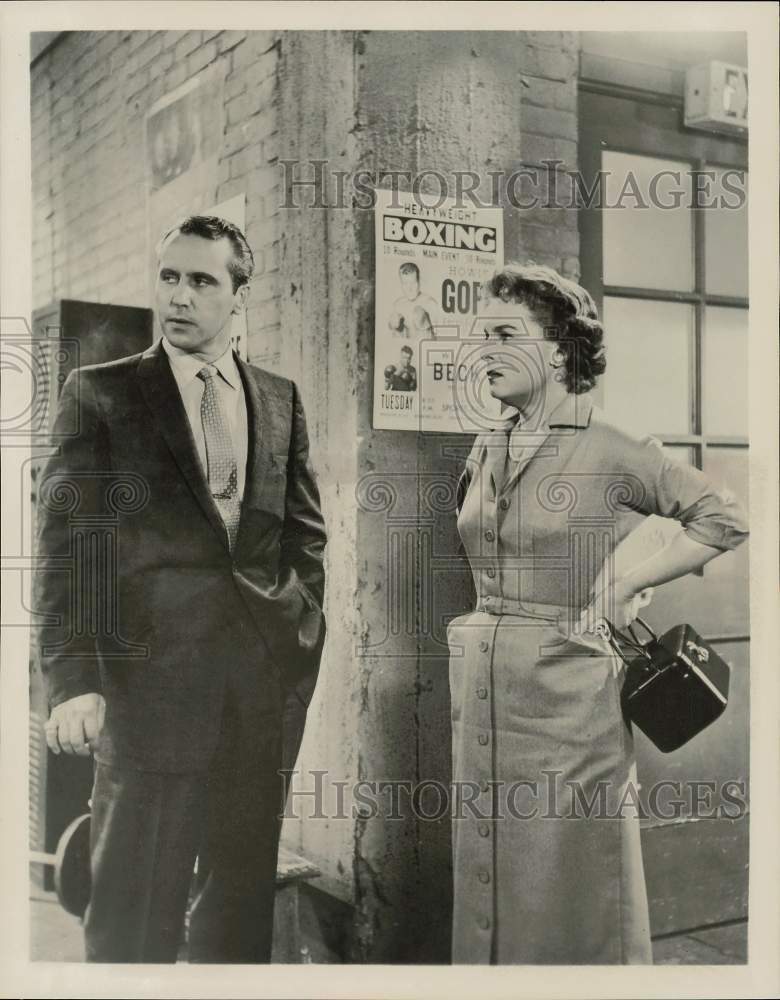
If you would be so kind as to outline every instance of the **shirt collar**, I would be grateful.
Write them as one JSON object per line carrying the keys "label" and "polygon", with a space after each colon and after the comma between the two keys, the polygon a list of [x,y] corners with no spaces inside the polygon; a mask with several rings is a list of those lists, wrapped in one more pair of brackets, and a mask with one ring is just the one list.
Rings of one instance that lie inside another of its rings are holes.
{"label": "shirt collar", "polygon": [[581,394],[568,393],[560,403],[549,416],[547,423],[550,428],[559,427],[569,427],[584,428],[589,425],[593,407],[593,400],[591,394],[586,392]]}
{"label": "shirt collar", "polygon": [[217,369],[225,381],[235,390],[241,387],[240,377],[231,346],[215,361],[208,363],[202,359],[173,345],[163,335],[162,340],[162,346],[168,357],[175,376],[181,384],[186,384],[196,378],[199,372],[206,364],[210,364]]}
{"label": "shirt collar", "polygon": [[577,394],[568,393],[552,411],[543,425],[534,428],[523,423],[518,412],[508,418],[501,429],[510,434],[515,431],[519,434],[543,434],[552,429],[558,427],[585,428],[589,425],[594,404],[590,393]]}

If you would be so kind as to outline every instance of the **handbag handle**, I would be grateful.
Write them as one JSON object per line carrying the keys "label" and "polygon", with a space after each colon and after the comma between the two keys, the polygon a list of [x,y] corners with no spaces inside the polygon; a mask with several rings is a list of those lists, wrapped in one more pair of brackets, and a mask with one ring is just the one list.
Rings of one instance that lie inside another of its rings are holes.
{"label": "handbag handle", "polygon": [[638,616],[637,617],[634,622],[628,625],[627,628],[637,644],[642,645],[636,636],[633,630],[634,624],[638,623],[642,625],[653,641],[657,641],[658,637],[657,636],[651,627],[645,620]]}
{"label": "handbag handle", "polygon": [[[642,655],[653,666],[652,658],[648,652],[645,644],[640,641],[635,632],[632,623],[627,626],[630,636],[630,640],[624,633],[617,629],[605,617],[597,628],[619,658],[628,666],[628,662],[617,640]],[[647,622],[638,616],[635,621],[641,624],[651,637],[653,641],[657,641],[657,636]]]}

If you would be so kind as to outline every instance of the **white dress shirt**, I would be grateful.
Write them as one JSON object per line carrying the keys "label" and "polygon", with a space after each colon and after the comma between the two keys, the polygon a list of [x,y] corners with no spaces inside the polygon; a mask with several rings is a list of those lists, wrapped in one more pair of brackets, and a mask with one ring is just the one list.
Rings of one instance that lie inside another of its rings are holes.
{"label": "white dress shirt", "polygon": [[[243,384],[233,354],[229,346],[219,359],[209,363],[220,373],[217,383],[223,410],[227,416],[237,467],[237,483],[239,500],[243,498],[245,484],[248,447],[248,431],[247,412]],[[174,346],[163,336],[162,345],[169,359],[172,371],[178,386],[204,472],[207,477],[207,455],[205,437],[201,417],[201,403],[206,384],[198,377],[198,372],[208,363],[197,357]]]}

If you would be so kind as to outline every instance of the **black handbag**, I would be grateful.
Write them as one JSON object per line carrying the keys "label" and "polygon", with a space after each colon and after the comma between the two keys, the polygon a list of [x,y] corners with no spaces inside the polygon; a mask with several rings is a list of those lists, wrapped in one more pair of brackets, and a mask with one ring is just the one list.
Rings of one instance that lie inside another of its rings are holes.
{"label": "black handbag", "polygon": [[[625,677],[621,692],[621,706],[625,720],[634,724],[665,754],[682,746],[718,718],[727,706],[730,675],[730,667],[689,624],[677,625],[658,638],[644,619],[636,618],[651,637],[650,642],[640,643],[632,626],[627,627],[631,638],[618,631],[607,621],[602,633],[626,666]],[[631,656],[621,648],[621,644],[636,655]]]}

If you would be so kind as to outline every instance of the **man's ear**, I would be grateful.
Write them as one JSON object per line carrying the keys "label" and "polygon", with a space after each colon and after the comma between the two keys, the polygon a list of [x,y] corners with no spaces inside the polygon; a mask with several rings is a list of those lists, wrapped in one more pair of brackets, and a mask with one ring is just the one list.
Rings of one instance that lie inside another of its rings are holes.
{"label": "man's ear", "polygon": [[250,286],[248,282],[238,287],[236,294],[236,300],[232,309],[232,314],[240,314],[246,307],[250,291]]}

